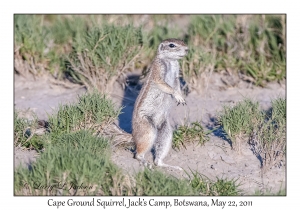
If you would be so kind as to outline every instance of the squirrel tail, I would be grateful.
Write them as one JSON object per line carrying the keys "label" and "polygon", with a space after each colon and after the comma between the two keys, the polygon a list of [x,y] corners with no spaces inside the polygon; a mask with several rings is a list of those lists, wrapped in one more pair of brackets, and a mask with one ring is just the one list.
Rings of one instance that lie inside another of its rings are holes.
{"label": "squirrel tail", "polygon": [[112,146],[114,146],[114,147],[122,144],[133,143],[133,139],[131,134],[128,133],[123,130],[117,125],[115,123],[111,123],[109,126],[108,125],[104,131],[104,135],[107,136],[109,136],[113,138]]}

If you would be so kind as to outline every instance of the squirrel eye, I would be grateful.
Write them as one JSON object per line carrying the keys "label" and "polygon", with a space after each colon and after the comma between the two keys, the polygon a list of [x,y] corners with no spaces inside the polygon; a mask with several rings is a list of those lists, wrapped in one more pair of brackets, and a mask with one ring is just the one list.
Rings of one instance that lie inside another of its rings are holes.
{"label": "squirrel eye", "polygon": [[171,48],[174,48],[176,46],[173,44],[169,44],[170,49]]}

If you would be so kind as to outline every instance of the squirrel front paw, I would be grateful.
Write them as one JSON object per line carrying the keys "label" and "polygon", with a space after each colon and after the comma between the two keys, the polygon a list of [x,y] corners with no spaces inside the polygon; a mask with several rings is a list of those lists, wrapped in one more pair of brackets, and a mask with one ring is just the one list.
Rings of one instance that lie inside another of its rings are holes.
{"label": "squirrel front paw", "polygon": [[180,104],[186,105],[186,103],[184,99],[180,93],[176,91],[175,91],[173,95],[177,102],[178,103],[177,106]]}

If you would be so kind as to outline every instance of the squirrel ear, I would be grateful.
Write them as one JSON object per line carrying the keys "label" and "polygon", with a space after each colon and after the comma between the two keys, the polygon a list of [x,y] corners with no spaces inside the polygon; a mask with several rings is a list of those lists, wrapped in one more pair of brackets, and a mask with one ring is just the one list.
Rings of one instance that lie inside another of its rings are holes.
{"label": "squirrel ear", "polygon": [[159,46],[158,50],[161,51],[163,50],[164,45],[161,43]]}

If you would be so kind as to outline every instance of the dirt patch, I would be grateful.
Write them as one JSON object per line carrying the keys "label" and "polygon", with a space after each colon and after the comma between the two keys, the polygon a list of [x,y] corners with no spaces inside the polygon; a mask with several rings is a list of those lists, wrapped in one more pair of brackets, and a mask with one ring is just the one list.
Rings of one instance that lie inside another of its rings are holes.
{"label": "dirt patch", "polygon": [[14,151],[14,167],[16,168],[20,165],[28,168],[29,169],[31,168],[31,164],[35,161],[38,156],[38,153],[34,150],[26,150],[16,147]]}
{"label": "dirt patch", "polygon": [[51,82],[49,78],[27,79],[17,75],[15,75],[14,90],[14,105],[15,109],[23,110],[27,110],[35,112],[39,119],[44,120],[48,119],[48,114],[52,114],[55,109],[60,104],[71,103],[77,100],[77,96],[85,92],[85,88],[78,86],[74,85],[68,89],[64,86],[56,85]]}
{"label": "dirt patch", "polygon": [[[241,155],[231,149],[230,145],[218,132],[214,132],[205,146],[189,145],[179,151],[171,150],[165,160],[166,163],[180,166],[187,172],[191,170],[195,170],[213,180],[217,177],[222,178],[236,179],[241,184],[240,188],[248,195],[254,194],[256,191],[266,189],[274,193],[286,188],[286,168],[284,162],[280,166],[274,167],[264,174],[261,173],[260,162],[250,149],[249,145],[241,145]],[[269,84],[264,88],[254,86],[241,82],[234,87],[225,88],[220,79],[220,75],[214,73],[210,79],[209,83],[200,93],[192,92],[186,97],[187,106],[174,106],[170,115],[173,128],[185,122],[200,121],[204,127],[209,128],[214,124],[218,112],[222,110],[222,106],[226,104],[235,104],[245,98],[249,98],[258,101],[263,109],[268,109],[271,105],[271,100],[280,97],[285,97],[285,85],[274,83]],[[67,88],[55,85],[44,79],[36,80],[25,80],[24,78],[15,76],[15,109],[29,109],[35,112],[40,119],[47,120],[47,113],[51,114],[56,107],[61,103],[68,103],[76,100],[78,94],[84,93],[85,89],[81,87]],[[114,92],[111,96],[117,107],[125,106],[117,122],[121,128],[128,132],[131,132],[131,119],[134,103],[138,93],[129,87],[123,90],[116,84]],[[133,159],[133,155],[131,151],[127,149],[119,149],[114,151],[112,157],[113,161],[123,169],[129,173],[135,173],[142,169],[137,160]],[[15,166],[20,164],[27,165],[34,161],[35,152],[16,149],[14,154],[15,158]],[[178,177],[187,177],[186,173],[175,170],[163,169],[159,169]],[[151,152],[146,156],[151,164],[153,162]]]}

